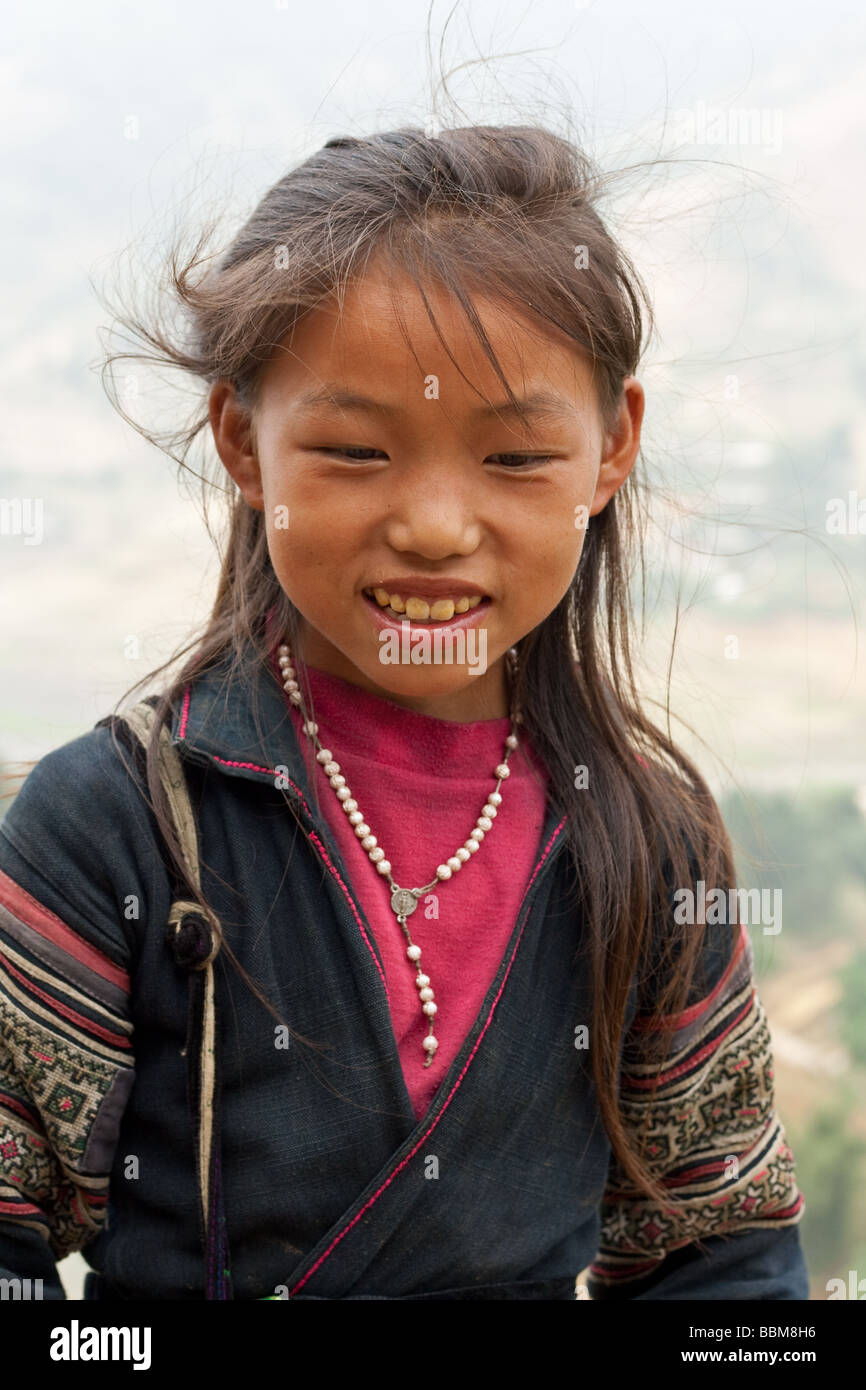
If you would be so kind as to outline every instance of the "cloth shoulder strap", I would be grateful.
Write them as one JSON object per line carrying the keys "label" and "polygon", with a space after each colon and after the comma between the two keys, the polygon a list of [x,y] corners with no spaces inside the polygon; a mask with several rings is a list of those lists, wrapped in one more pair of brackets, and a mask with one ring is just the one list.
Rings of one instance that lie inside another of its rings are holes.
{"label": "cloth shoulder strap", "polygon": [[[206,1275],[206,1298],[232,1298],[226,1226],[222,1195],[219,1131],[219,1089],[214,976],[213,964],[221,942],[220,924],[212,910],[191,899],[177,898],[171,905],[166,932],[177,964],[190,971],[190,1016],[187,1043],[190,1101],[197,1114],[196,1159],[200,1198],[200,1230],[204,1247]],[[201,892],[199,848],[196,826],[181,760],[171,740],[170,728],[164,723],[159,736],[159,766],[161,779],[190,881]],[[150,744],[155,720],[155,708],[145,699],[124,712],[120,716],[144,748]]]}
{"label": "cloth shoulder strap", "polygon": [[[172,743],[169,728],[165,723],[160,732],[159,764],[162,784],[166,793],[175,827],[189,874],[196,887],[200,889],[200,871],[197,833],[182,766],[177,752]],[[155,720],[155,708],[145,700],[124,711],[121,717],[146,749],[149,744]]]}

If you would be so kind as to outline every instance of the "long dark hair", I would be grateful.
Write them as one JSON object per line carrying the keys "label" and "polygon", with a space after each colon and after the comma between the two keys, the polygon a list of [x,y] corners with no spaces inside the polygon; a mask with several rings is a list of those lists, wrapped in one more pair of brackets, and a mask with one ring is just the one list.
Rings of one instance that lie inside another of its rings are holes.
{"label": "long dark hair", "polygon": [[[300,317],[327,296],[340,296],[374,251],[411,276],[420,289],[435,279],[458,300],[512,402],[518,406],[473,305],[472,289],[560,330],[590,354],[601,418],[609,428],[621,403],[624,378],[636,373],[653,312],[639,275],[596,211],[607,177],[574,142],[539,127],[474,125],[428,133],[406,127],[361,138],[337,138],[277,180],[221,255],[204,255],[212,231],[205,229],[185,255],[174,245],[167,263],[174,322],[157,312],[112,311],[130,339],[104,356],[103,379],[113,403],[127,421],[184,467],[209,418],[204,389],[195,416],[181,431],[160,435],[129,416],[117,394],[114,365],[122,360],[178,368],[206,389],[221,379],[233,382],[242,405],[253,411],[260,371]],[[631,476],[589,525],[573,582],[556,608],[521,641],[518,690],[527,734],[550,773],[552,797],[566,815],[577,898],[591,962],[593,997],[590,1049],[600,1112],[615,1157],[635,1186],[670,1209],[672,1202],[644,1155],[644,1141],[625,1129],[618,1102],[620,1055],[631,985],[637,977],[647,1009],[670,1021],[687,1003],[704,937],[701,925],[674,927],[669,905],[672,885],[688,886],[696,876],[725,891],[735,883],[730,841],[712,793],[691,760],[646,716],[638,695],[630,647],[633,576],[643,572],[644,508],[640,456]],[[229,515],[217,594],[204,630],[125,693],[123,700],[187,657],[158,698],[156,731],[147,758],[147,784],[153,810],[182,880],[186,878],[158,775],[156,737],[189,680],[221,660],[235,663],[247,642],[267,661],[266,616],[272,609],[274,629],[296,637],[299,617],[270,564],[264,513],[251,507],[216,466]],[[670,1026],[648,1031],[661,1068],[672,1040]],[[574,785],[577,764],[589,768],[589,788]]]}

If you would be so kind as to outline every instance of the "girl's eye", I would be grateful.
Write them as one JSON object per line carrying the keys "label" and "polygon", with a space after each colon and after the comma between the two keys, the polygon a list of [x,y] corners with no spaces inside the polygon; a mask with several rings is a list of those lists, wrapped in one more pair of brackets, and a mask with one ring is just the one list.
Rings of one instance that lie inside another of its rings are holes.
{"label": "girl's eye", "polygon": [[[553,460],[553,456],[545,455],[528,455],[516,453],[501,453],[490,457],[504,459],[515,459],[520,461],[517,467],[529,466],[533,464],[539,465],[549,462]],[[508,468],[512,465],[506,465]]]}
{"label": "girl's eye", "polygon": [[[502,453],[489,457],[510,460],[518,460],[517,468],[535,464],[539,465],[552,461],[553,456],[547,455],[531,455],[515,453]],[[345,457],[352,455],[365,454],[370,455],[383,452],[364,446],[349,446],[345,447],[324,447],[319,451],[327,454]],[[352,461],[365,462],[371,460],[356,458]],[[504,466],[511,468],[511,463]]]}
{"label": "girl's eye", "polygon": [[[362,446],[349,446],[344,448],[338,447],[325,447],[318,451],[332,455],[346,457],[351,454],[365,453],[367,454],[382,453],[380,451]],[[355,460],[363,462],[370,460],[365,459]]]}

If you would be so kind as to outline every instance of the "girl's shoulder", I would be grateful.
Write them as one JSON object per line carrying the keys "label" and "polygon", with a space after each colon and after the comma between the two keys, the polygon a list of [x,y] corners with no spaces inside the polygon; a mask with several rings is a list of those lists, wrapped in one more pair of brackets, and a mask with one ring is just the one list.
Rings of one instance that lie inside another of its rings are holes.
{"label": "girl's shoulder", "polygon": [[147,802],[142,763],[130,741],[116,737],[109,719],[43,755],[28,773],[0,823],[0,908],[48,941],[62,938],[61,926],[123,966],[130,962],[136,945],[136,924],[144,919],[148,902],[165,892],[166,874],[157,826]]}
{"label": "girl's shoulder", "polygon": [[[158,868],[154,841],[132,761],[115,745],[110,727],[99,726],[45,754],[30,771],[0,824],[0,1119],[10,1138],[0,1176],[9,1197],[0,1247],[0,1273],[22,1275],[37,1262],[35,1273],[51,1269],[38,1235],[50,1242],[50,1256],[57,1257],[81,1248],[105,1226],[109,1174],[120,1121],[134,1085],[133,973],[140,958],[135,933],[146,928],[149,915],[164,913],[164,876]],[[51,1297],[62,1297],[58,1280],[50,1276]]]}

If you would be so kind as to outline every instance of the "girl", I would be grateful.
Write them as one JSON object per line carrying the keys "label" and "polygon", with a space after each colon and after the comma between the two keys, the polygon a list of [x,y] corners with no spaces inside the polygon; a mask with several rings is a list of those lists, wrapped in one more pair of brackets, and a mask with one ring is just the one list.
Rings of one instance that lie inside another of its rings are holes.
{"label": "girl", "polygon": [[[130,319],[151,360],[181,366],[209,389],[178,457],[208,425],[230,490],[230,527],[212,616],[179,674],[152,697],[44,757],[26,779],[0,835],[2,1008],[0,1265],[5,1276],[42,1277],[47,1296],[62,1298],[55,1259],[86,1248],[88,1298],[572,1299],[582,1269],[593,1299],[802,1299],[809,1293],[798,1228],[804,1205],[774,1102],[769,1032],[753,981],[751,941],[737,914],[730,840],[700,772],[641,709],[630,666],[628,580],[641,520],[634,474],[645,398],[637,378],[647,293],[595,210],[602,180],[579,149],[541,128],[475,127],[333,140],[271,188],[218,263],[201,271],[200,247],[173,279],[187,317],[179,337]],[[715,910],[683,911],[697,897]]]}

